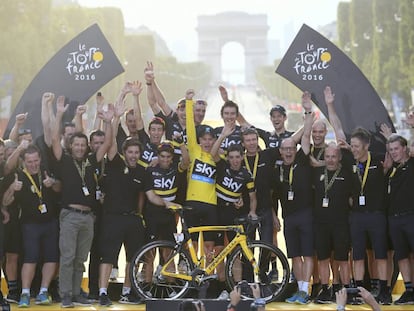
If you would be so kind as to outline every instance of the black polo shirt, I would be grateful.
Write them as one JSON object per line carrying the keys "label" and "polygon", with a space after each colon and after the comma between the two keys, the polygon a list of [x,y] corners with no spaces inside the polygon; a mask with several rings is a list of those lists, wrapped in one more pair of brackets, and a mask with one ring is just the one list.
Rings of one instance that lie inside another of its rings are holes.
{"label": "black polo shirt", "polygon": [[[58,177],[62,183],[61,202],[63,207],[67,206],[71,204],[76,204],[88,206],[93,209],[96,205],[96,180],[94,176],[94,173],[98,166],[96,157],[96,153],[89,154],[87,158],[84,160],[85,166],[85,176],[84,180],[89,193],[89,195],[85,195],[83,188],[83,183],[77,167],[76,168],[74,157],[63,152],[60,161],[57,161],[58,171]],[[77,160],[78,167],[82,169],[82,162]]]}
{"label": "black polo shirt", "polygon": [[390,177],[394,169],[390,169],[386,177],[387,187],[387,192],[390,188],[390,192],[388,196],[389,200],[389,206],[388,213],[389,215],[402,214],[402,215],[407,214],[414,213],[414,158],[409,158],[409,160],[402,165],[394,164],[395,171],[392,177]]}
{"label": "black polo shirt", "polygon": [[[57,198],[56,193],[52,190],[52,186],[48,188],[43,185],[44,176],[43,173],[31,175],[33,181],[42,194],[42,200],[40,201],[39,197],[35,191],[32,183],[24,172],[19,169],[17,173],[18,175],[18,180],[23,183],[22,189],[14,194],[16,202],[21,209],[21,223],[42,223],[47,222],[57,217]],[[46,208],[41,210],[39,208],[39,204],[45,204]]]}
{"label": "black polo shirt", "polygon": [[[281,163],[276,166],[275,182],[275,191],[277,191],[278,197],[281,203],[282,209],[282,216],[285,217],[291,215],[300,210],[307,209],[311,209],[313,206],[312,172],[308,156],[303,153],[301,148],[297,153],[294,162],[290,165],[285,165]],[[290,187],[289,180],[289,175],[291,166],[293,168],[292,183]],[[288,201],[288,192],[293,190],[293,199]]]}
{"label": "black polo shirt", "polygon": [[365,169],[367,165],[367,161],[359,164],[354,161],[352,166],[353,188],[353,203],[352,212],[374,212],[378,211],[385,212],[386,205],[385,202],[385,178],[383,170],[382,162],[384,158],[382,155],[371,153],[371,162],[369,165],[367,178],[362,193],[365,199],[365,205],[360,204],[361,188],[361,181],[364,175]]}
{"label": "black polo shirt", "polygon": [[105,170],[104,184],[105,191],[105,195],[103,207],[105,213],[121,214],[128,213],[133,213],[137,211],[139,194],[144,190],[144,183],[143,181],[145,169],[138,165],[133,168],[127,166],[125,162],[118,153],[112,160],[107,162]]}
{"label": "black polo shirt", "polygon": [[[314,177],[313,181],[314,191],[314,221],[317,223],[348,223],[348,218],[350,209],[349,200],[352,195],[352,173],[349,167],[342,166],[333,180],[336,171],[332,171],[326,170],[328,176],[325,175],[325,167],[319,167],[314,169]],[[328,207],[323,207],[323,199],[325,196],[325,191],[326,181],[328,185],[326,195],[328,199]],[[332,186],[328,186],[331,182]]]}

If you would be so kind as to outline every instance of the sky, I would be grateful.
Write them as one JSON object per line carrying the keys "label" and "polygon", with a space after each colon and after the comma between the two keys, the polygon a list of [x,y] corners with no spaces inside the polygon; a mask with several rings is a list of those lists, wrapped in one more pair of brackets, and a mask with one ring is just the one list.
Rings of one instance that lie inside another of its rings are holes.
{"label": "sky", "polygon": [[[270,28],[268,34],[269,40],[280,40],[281,53],[288,48],[291,41],[303,23],[315,29],[319,26],[329,24],[336,19],[338,3],[342,0],[212,0],[206,1],[190,0],[148,0],[144,1],[138,0],[77,0],[81,6],[92,7],[100,7],[107,6],[118,7],[122,10],[126,28],[136,28],[143,25],[156,32],[164,39],[175,57],[180,61],[195,61],[197,56],[197,15],[213,15],[224,12],[233,11],[245,12],[251,14],[267,14],[267,21]],[[289,25],[293,33],[290,38],[284,38],[284,30]]]}

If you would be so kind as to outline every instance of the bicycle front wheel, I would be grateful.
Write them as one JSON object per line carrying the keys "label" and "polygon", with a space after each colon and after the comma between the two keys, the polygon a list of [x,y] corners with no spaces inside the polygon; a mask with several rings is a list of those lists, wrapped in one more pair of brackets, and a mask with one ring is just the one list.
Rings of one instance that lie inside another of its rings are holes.
{"label": "bicycle front wheel", "polygon": [[[259,273],[255,275],[252,262],[247,259],[239,245],[235,251],[230,254],[226,264],[227,284],[231,290],[241,281],[245,280],[250,283],[254,283],[259,284],[261,295],[267,302],[278,300],[282,295],[288,284],[290,273],[290,269],[288,261],[282,251],[273,245],[258,241],[254,241],[248,244],[248,246],[252,252],[256,263],[259,267]],[[253,298],[251,293],[242,293],[243,298]]]}
{"label": "bicycle front wheel", "polygon": [[176,244],[169,241],[154,241],[143,246],[134,256],[131,261],[130,268],[130,275],[132,287],[139,296],[145,299],[165,299],[169,300],[183,297],[188,291],[191,282],[186,280],[180,279],[178,275],[174,277],[162,275],[161,271],[165,263],[169,263],[166,269],[169,272],[173,273],[190,275],[193,265],[189,255],[185,250],[176,249]]}

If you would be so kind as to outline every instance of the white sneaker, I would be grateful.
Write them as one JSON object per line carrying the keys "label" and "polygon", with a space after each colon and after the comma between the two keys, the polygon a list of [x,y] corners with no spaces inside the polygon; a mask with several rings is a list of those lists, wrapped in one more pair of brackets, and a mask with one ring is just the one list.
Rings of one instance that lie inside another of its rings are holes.
{"label": "white sneaker", "polygon": [[116,281],[118,277],[118,268],[112,268],[110,276],[110,280],[112,281]]}
{"label": "white sneaker", "polygon": [[230,296],[227,290],[223,290],[217,299],[220,300],[229,300],[230,298]]}

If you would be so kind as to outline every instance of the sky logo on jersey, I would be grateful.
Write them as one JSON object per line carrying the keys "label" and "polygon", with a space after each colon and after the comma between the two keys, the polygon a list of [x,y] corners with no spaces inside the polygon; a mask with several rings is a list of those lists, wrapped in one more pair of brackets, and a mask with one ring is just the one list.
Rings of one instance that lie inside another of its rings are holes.
{"label": "sky logo on jersey", "polygon": [[216,168],[210,165],[211,164],[204,163],[198,160],[195,160],[195,162],[192,174],[192,179],[212,184],[216,183],[215,182]]}
{"label": "sky logo on jersey", "polygon": [[235,144],[241,144],[241,139],[235,140],[233,136],[233,138],[226,137],[226,139],[222,142],[220,147],[227,150],[228,149],[230,145]]}
{"label": "sky logo on jersey", "polygon": [[223,185],[234,192],[239,192],[242,186],[242,184],[236,181],[234,181],[234,179],[230,177],[224,177],[223,180]]}
{"label": "sky logo on jersey", "polygon": [[172,189],[175,181],[175,176],[171,177],[173,178],[163,178],[165,177],[158,179],[154,179],[154,186],[159,189],[168,190]]}
{"label": "sky logo on jersey", "polygon": [[146,150],[144,150],[142,154],[142,160],[146,161],[147,162],[151,162],[155,155],[155,152]]}

